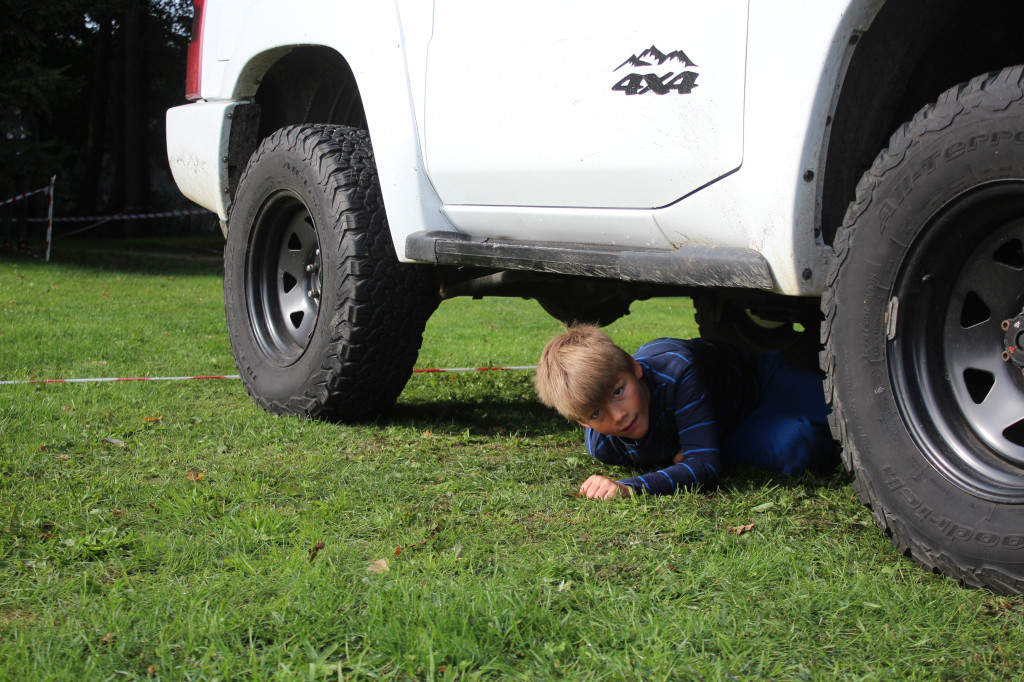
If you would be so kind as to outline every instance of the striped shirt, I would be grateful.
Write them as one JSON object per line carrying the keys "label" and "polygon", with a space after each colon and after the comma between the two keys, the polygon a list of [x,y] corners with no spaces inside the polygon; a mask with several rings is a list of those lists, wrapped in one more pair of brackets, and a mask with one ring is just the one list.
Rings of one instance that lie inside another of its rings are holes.
{"label": "striped shirt", "polygon": [[[682,489],[713,486],[718,482],[722,466],[719,444],[756,406],[758,397],[757,356],[734,348],[728,344],[701,339],[685,340],[660,338],[643,345],[634,355],[643,370],[642,380],[650,391],[650,418],[647,433],[638,440],[605,435],[587,427],[585,437],[586,448],[593,457],[605,463],[657,470],[640,476],[619,481],[639,492],[654,494],[670,494]],[[681,452],[684,460],[673,465],[673,458]]]}

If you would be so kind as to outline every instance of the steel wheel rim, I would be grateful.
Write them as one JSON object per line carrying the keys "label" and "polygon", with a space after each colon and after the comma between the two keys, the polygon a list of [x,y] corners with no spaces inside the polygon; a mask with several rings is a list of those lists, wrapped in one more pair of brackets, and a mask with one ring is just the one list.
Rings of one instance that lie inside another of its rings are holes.
{"label": "steel wheel rim", "polygon": [[1006,334],[1002,321],[1018,315],[1024,302],[1024,182],[1006,181],[986,184],[955,197],[936,212],[900,267],[888,312],[895,335],[887,344],[890,377],[902,419],[927,460],[949,480],[976,497],[1000,502],[1024,503],[1024,376],[1018,366],[1003,359]]}
{"label": "steel wheel rim", "polygon": [[283,367],[298,361],[308,347],[317,323],[322,286],[320,245],[316,228],[308,208],[292,193],[278,192],[267,199],[258,213],[253,225],[246,263],[246,304],[255,340],[266,355],[274,364]]}

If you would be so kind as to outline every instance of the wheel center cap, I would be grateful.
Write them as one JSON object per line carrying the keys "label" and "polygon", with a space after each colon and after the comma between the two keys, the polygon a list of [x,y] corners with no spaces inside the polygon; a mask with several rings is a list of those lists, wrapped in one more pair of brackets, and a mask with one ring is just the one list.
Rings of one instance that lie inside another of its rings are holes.
{"label": "wheel center cap", "polygon": [[1003,321],[1002,328],[1005,332],[1004,339],[1004,348],[1001,355],[1004,361],[1012,362],[1016,367],[1024,369],[1024,335],[1024,311],[1013,318]]}

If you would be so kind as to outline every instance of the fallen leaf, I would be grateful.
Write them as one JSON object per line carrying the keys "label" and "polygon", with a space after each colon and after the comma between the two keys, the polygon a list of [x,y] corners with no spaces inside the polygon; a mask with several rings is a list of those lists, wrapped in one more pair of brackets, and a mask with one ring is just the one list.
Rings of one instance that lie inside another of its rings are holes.
{"label": "fallen leaf", "polygon": [[101,645],[106,646],[112,643],[116,640],[116,636],[113,633],[107,632],[105,636],[102,638],[100,640]]}
{"label": "fallen leaf", "polygon": [[728,533],[733,534],[741,535],[752,530],[755,526],[755,523],[751,523],[746,525],[740,525],[727,527]]}
{"label": "fallen leaf", "polygon": [[126,442],[122,440],[116,438],[110,437],[105,437],[104,440],[109,443],[115,445],[119,447],[126,447]]}
{"label": "fallen leaf", "polygon": [[430,430],[424,430],[421,435],[424,436],[428,437],[432,435],[432,431]]}
{"label": "fallen leaf", "polygon": [[147,674],[151,676],[153,676],[156,672],[156,666],[154,665],[149,665],[147,669]]}
{"label": "fallen leaf", "polygon": [[773,507],[775,503],[771,502],[767,502],[760,505],[753,507],[752,510],[754,512],[763,512]]}
{"label": "fallen leaf", "polygon": [[44,444],[42,445],[40,445],[40,451],[45,452],[46,450],[46,445]]}
{"label": "fallen leaf", "polygon": [[111,298],[110,297],[107,293],[103,293],[102,296],[102,298],[107,299]]}
{"label": "fallen leaf", "polygon": [[146,422],[154,422],[161,421],[162,419],[162,415],[160,416],[152,417],[148,417],[144,418],[145,423]]}
{"label": "fallen leaf", "polygon": [[402,551],[402,550],[401,546],[396,546],[396,549],[393,556],[396,557],[400,555]]}
{"label": "fallen leaf", "polygon": [[194,470],[189,470],[186,475],[187,480],[192,481],[198,481],[202,480],[204,475],[203,472]]}
{"label": "fallen leaf", "polygon": [[367,566],[366,571],[370,573],[383,573],[389,571],[389,562],[387,558],[384,558],[373,562]]}
{"label": "fallen leaf", "polygon": [[309,549],[309,561],[312,562],[316,557],[321,549],[325,546],[323,542],[318,542]]}

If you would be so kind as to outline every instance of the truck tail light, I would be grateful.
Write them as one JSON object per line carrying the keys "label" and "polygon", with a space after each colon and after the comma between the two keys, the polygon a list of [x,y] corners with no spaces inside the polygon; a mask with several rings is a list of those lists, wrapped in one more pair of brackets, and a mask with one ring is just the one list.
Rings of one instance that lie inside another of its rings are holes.
{"label": "truck tail light", "polygon": [[187,53],[186,86],[186,98],[191,101],[199,99],[201,95],[201,71],[203,20],[203,11],[206,0],[192,0],[194,11],[191,33]]}

